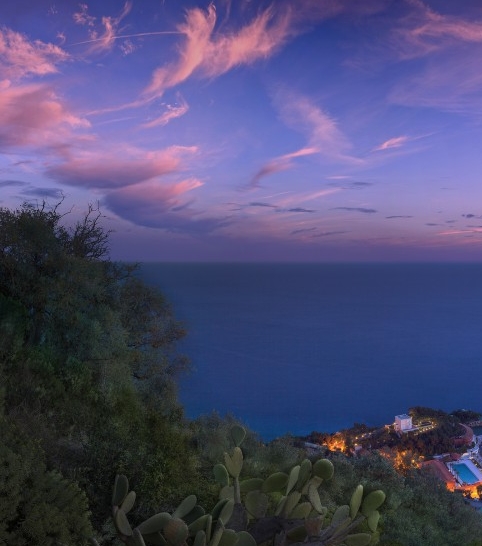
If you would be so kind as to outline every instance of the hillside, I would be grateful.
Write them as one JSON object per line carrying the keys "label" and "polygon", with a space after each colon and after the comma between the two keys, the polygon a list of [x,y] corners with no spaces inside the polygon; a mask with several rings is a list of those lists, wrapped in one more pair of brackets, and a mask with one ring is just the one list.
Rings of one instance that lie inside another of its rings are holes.
{"label": "hillside", "polygon": [[[138,496],[130,517],[135,524],[160,511],[172,512],[182,499],[193,493],[202,506],[214,507],[219,497],[212,470],[232,448],[228,433],[237,420],[214,414],[187,421],[177,395],[178,378],[189,371],[188,358],[178,353],[177,343],[186,333],[163,295],[138,280],[135,265],[113,263],[108,256],[109,235],[102,227],[102,215],[92,206],[81,220],[69,226],[69,215],[44,203],[40,206],[25,205],[17,210],[0,209],[0,462],[0,542],[12,546],[33,545],[87,545],[94,535],[100,545],[120,544],[111,519],[112,486],[117,473],[127,475]],[[400,475],[390,462],[375,454],[362,458],[350,458],[333,452],[327,455],[335,468],[334,476],[320,487],[320,500],[331,514],[348,502],[355,488],[362,483],[366,491],[380,489],[387,493],[379,523],[381,545],[482,544],[482,519],[459,496],[448,492],[433,478],[416,470]],[[243,444],[244,455],[243,478],[265,478],[274,472],[289,470],[307,458],[306,450],[295,447],[292,438],[281,438],[266,445],[250,430]]]}

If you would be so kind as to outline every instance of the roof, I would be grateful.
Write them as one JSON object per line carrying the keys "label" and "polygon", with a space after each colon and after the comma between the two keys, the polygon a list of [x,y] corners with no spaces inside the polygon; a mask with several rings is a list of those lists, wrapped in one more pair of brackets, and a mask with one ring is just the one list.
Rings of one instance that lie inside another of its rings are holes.
{"label": "roof", "polygon": [[439,460],[433,460],[427,461],[422,464],[422,468],[427,468],[432,471],[435,475],[445,482],[448,483],[455,483],[455,480],[453,476],[447,468],[444,463]]}

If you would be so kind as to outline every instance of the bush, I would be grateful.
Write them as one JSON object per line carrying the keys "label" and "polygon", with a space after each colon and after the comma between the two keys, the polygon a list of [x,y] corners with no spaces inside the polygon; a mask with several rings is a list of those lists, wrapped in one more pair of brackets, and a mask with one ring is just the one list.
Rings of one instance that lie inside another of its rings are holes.
{"label": "bush", "polygon": [[12,546],[28,546],[32,545],[55,546],[62,544],[83,546],[88,544],[88,539],[93,535],[89,519],[88,502],[86,496],[76,484],[65,479],[57,471],[47,471],[43,458],[43,453],[37,444],[19,431],[17,427],[1,417],[0,422],[0,484],[0,543]]}

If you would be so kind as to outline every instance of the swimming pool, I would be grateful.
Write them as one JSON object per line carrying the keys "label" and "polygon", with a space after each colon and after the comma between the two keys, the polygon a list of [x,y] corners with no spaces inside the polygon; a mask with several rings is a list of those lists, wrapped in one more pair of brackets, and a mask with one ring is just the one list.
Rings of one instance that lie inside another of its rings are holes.
{"label": "swimming pool", "polygon": [[480,480],[478,478],[470,469],[465,463],[459,463],[453,464],[451,466],[453,470],[458,476],[461,482],[471,485],[476,483]]}

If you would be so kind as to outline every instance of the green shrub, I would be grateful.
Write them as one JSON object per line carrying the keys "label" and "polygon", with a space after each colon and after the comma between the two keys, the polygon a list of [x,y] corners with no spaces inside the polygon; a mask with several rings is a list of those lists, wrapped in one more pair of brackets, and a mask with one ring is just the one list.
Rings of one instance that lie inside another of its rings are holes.
{"label": "green shrub", "polygon": [[7,544],[11,546],[23,546],[40,545],[45,546],[74,545],[83,546],[88,544],[88,539],[93,535],[89,517],[87,497],[76,484],[65,479],[57,471],[47,471],[43,458],[43,453],[37,444],[18,430],[19,429],[2,417],[0,423],[0,487],[0,544]]}

